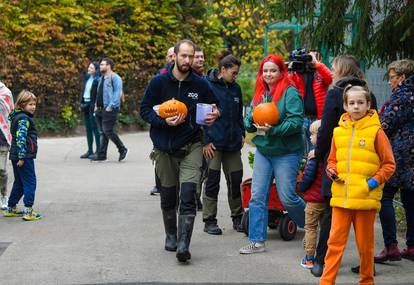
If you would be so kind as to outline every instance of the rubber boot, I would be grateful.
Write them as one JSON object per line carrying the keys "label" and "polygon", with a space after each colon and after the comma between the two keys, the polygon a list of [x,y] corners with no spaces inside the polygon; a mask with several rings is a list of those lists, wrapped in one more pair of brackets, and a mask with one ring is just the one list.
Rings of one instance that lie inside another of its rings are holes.
{"label": "rubber boot", "polygon": [[194,215],[179,215],[178,222],[178,237],[177,252],[176,256],[179,262],[185,262],[190,259],[191,259],[191,255],[189,249],[192,234],[195,217]]}
{"label": "rubber boot", "polygon": [[166,235],[165,242],[165,250],[170,251],[176,251],[177,249],[177,215],[175,209],[171,209],[173,210],[164,210],[162,211],[163,215],[164,226]]}

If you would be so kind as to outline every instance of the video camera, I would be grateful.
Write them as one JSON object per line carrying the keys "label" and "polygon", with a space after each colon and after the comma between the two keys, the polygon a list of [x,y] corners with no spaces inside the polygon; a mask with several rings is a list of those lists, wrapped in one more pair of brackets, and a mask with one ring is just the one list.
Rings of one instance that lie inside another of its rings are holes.
{"label": "video camera", "polygon": [[303,48],[301,49],[297,49],[292,51],[289,57],[289,61],[285,62],[288,68],[288,71],[291,72],[304,73],[314,71],[314,70],[309,64],[313,59],[311,55],[309,53],[307,49]]}

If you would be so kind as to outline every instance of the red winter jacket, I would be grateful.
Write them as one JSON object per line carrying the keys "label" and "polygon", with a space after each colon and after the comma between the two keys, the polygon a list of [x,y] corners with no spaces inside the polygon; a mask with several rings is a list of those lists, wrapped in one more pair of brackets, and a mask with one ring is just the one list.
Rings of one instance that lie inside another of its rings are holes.
{"label": "red winter jacket", "polygon": [[298,191],[304,193],[303,197],[306,202],[320,203],[324,201],[324,197],[321,191],[322,186],[323,164],[314,158],[308,160],[303,173],[301,182]]}
{"label": "red winter jacket", "polygon": [[[319,63],[315,66],[317,71],[314,76],[313,87],[315,99],[317,110],[317,119],[321,119],[322,115],[322,112],[325,100],[326,95],[330,84],[332,83],[333,77],[329,69],[323,63]],[[305,86],[303,78],[301,74],[297,73],[289,73],[289,78],[293,84],[297,89],[304,99],[305,91]]]}

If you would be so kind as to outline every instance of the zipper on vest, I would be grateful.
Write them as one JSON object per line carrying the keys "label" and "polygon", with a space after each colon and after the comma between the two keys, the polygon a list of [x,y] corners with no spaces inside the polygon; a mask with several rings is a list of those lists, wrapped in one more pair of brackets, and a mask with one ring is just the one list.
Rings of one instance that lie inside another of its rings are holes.
{"label": "zipper on vest", "polygon": [[355,125],[352,126],[352,131],[349,148],[348,154],[347,165],[347,178],[345,182],[345,197],[343,205],[345,207],[346,202],[348,197],[349,184],[350,176],[350,168],[351,156],[352,148],[355,132]]}

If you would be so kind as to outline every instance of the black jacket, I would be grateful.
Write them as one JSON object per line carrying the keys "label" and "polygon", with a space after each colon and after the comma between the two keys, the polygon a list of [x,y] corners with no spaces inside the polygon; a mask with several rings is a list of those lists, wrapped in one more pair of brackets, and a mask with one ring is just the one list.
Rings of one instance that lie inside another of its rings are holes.
{"label": "black jacket", "polygon": [[[151,125],[150,134],[154,147],[160,150],[171,154],[188,144],[193,142],[200,141],[201,137],[201,130],[200,126],[196,124],[196,103],[205,103],[210,104],[217,103],[217,99],[212,92],[208,82],[204,79],[198,76],[194,75],[190,68],[190,74],[182,81],[178,81],[172,74],[173,65],[171,66],[168,72],[154,77],[150,82],[145,91],[143,99],[141,103],[140,114],[143,119]],[[152,107],[158,105],[173,98],[185,103],[188,109],[188,114],[184,123],[174,127],[167,125],[166,120],[158,116]]]}
{"label": "black jacket", "polygon": [[[9,118],[11,122],[11,129],[12,139],[9,154],[9,160],[32,159],[36,158],[38,146],[37,143],[37,131],[33,120],[32,119],[33,115],[25,112],[19,109],[16,109],[10,113]],[[23,120],[27,120],[28,124],[22,127],[26,130],[18,129],[19,125],[19,121]],[[17,141],[25,141],[25,146],[19,149],[19,146],[17,145]],[[19,153],[24,156],[19,158]],[[23,134],[25,130],[26,134]]]}
{"label": "black jacket", "polygon": [[85,102],[83,97],[86,84],[90,76],[91,75],[87,74],[84,79],[83,85],[82,86],[82,90],[80,96],[80,106],[82,111],[86,112],[88,111],[93,112],[95,104],[97,92],[97,88],[100,76],[99,75],[95,75],[93,81],[91,89],[90,100],[90,102]]}
{"label": "black jacket", "polygon": [[207,78],[212,90],[220,105],[221,115],[219,119],[210,127],[204,127],[204,144],[212,142],[218,151],[234,151],[242,149],[242,140],[245,135],[245,132],[243,120],[243,109],[242,94],[240,86],[235,82],[231,84],[227,84],[221,79],[217,79],[217,70],[210,70],[208,73]]}
{"label": "black jacket", "polygon": [[[366,82],[354,77],[347,77],[337,82],[328,92],[326,96],[321,121],[321,125],[318,131],[317,140],[317,144],[315,148],[315,156],[318,161],[322,161],[324,164],[324,169],[326,169],[326,163],[329,155],[334,128],[338,126],[338,123],[342,114],[346,112],[343,107],[343,92],[346,86],[349,84],[356,86],[365,86]],[[331,197],[331,180],[326,175],[326,171],[323,172],[322,193],[324,196]],[[371,94],[372,103],[371,106],[372,109],[377,109],[377,102],[374,94]]]}

